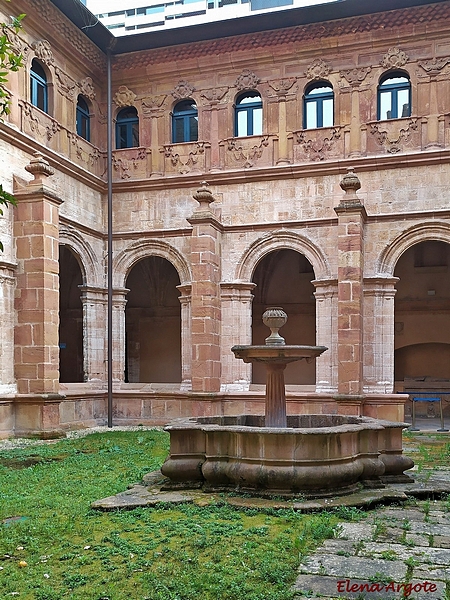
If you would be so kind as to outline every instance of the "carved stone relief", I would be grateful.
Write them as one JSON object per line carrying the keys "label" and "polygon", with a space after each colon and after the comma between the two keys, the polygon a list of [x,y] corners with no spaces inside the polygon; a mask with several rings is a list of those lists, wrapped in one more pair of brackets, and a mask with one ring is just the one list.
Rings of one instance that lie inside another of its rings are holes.
{"label": "carved stone relief", "polygon": [[164,114],[164,110],[163,106],[168,95],[157,95],[147,97],[142,100],[142,111],[144,118],[149,118],[159,116]]}
{"label": "carved stone relief", "polygon": [[[176,152],[176,146],[168,145],[163,148],[165,158],[170,160],[172,167],[181,174],[185,174],[190,172],[198,166],[203,168],[204,164],[203,160],[201,160],[205,152],[206,144],[205,142],[198,142],[192,145],[187,155],[183,156]],[[197,164],[201,161],[201,165]]]}
{"label": "carved stone relief", "polygon": [[79,91],[82,95],[92,101],[96,98],[96,94],[93,83],[92,79],[89,77],[87,77],[78,82]]}
{"label": "carved stone relief", "polygon": [[119,175],[120,179],[130,179],[132,175],[130,172],[131,171],[139,169],[141,161],[146,161],[147,157],[146,150],[142,148],[135,152],[134,156],[121,157],[119,158],[115,155],[113,155],[113,168]]}
{"label": "carved stone relief", "polygon": [[201,97],[206,100],[205,104],[207,103],[213,105],[217,105],[222,99],[226,100],[226,95],[229,89],[228,87],[220,87],[218,88],[214,88],[206,90],[201,93]]}
{"label": "carved stone relief", "polygon": [[191,97],[193,92],[195,91],[195,88],[186,81],[184,80],[180,80],[171,93],[174,99],[179,100]]}
{"label": "carved stone relief", "polygon": [[33,43],[32,47],[35,53],[36,58],[45,64],[49,66],[54,64],[54,59],[53,54],[51,48],[50,42],[46,40],[40,40]]}
{"label": "carved stone relief", "polygon": [[77,134],[67,131],[67,135],[69,140],[71,144],[74,148],[76,157],[81,161],[93,167],[100,158],[100,153],[98,149],[94,147],[90,147],[87,142],[84,143]]}
{"label": "carved stone relief", "polygon": [[262,157],[265,148],[269,147],[269,136],[262,136],[259,142],[249,148],[245,148],[244,143],[240,140],[233,138],[228,140],[227,149],[231,154],[235,162],[239,163],[244,168],[252,168],[258,160]]}
{"label": "carved stone relief", "polygon": [[322,59],[315,59],[305,73],[306,77],[310,80],[317,80],[327,78],[332,69],[331,70],[331,66]]}
{"label": "carved stone relief", "polygon": [[115,104],[119,107],[134,106],[134,102],[137,95],[126,87],[128,86],[120,86],[113,99]]}
{"label": "carved stone relief", "polygon": [[370,133],[374,138],[379,146],[385,147],[386,152],[394,154],[403,151],[405,146],[411,139],[413,133],[418,131],[418,127],[417,118],[411,118],[406,122],[408,123],[398,128],[395,123],[385,124],[387,123],[372,123],[370,127]]}
{"label": "carved stone relief", "polygon": [[274,93],[270,93],[269,96],[283,98],[289,93],[294,94],[297,92],[297,86],[293,87],[296,82],[296,77],[291,78],[287,78],[269,81],[268,83],[270,87]]}
{"label": "carved stone relief", "polygon": [[255,89],[258,84],[260,80],[255,73],[248,69],[244,69],[240,75],[237,78],[235,82],[235,86],[239,91]]}
{"label": "carved stone relief", "polygon": [[296,142],[302,146],[304,152],[309,159],[313,161],[320,161],[326,159],[333,150],[336,144],[336,141],[340,139],[341,135],[341,127],[334,127],[326,137],[322,137],[316,134],[314,137],[310,136],[307,131],[301,131],[296,134]]}
{"label": "carved stone relief", "polygon": [[443,70],[446,65],[450,63],[450,57],[444,57],[439,59],[435,58],[424,61],[419,61],[418,63],[421,68],[430,76],[437,75]]}
{"label": "carved stone relief", "polygon": [[384,56],[380,64],[387,69],[392,68],[399,68],[403,66],[408,62],[409,58],[406,53],[402,51],[398,48],[394,47],[395,48],[389,48],[388,52]]}
{"label": "carved stone relief", "polygon": [[371,70],[370,66],[366,67],[362,67],[345,70],[340,71],[340,76],[344,79],[353,87],[358,87],[364,80]]}
{"label": "carved stone relief", "polygon": [[56,86],[59,92],[70,100],[74,100],[76,89],[76,82],[63,71],[58,67],[55,68],[56,82]]}

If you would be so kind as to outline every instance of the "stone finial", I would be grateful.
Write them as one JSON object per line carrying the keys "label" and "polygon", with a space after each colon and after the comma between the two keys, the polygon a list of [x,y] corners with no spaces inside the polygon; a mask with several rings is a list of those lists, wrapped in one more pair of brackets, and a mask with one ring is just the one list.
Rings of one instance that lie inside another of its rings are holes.
{"label": "stone finial", "polygon": [[272,307],[266,309],[262,316],[263,323],[270,328],[271,332],[270,336],[265,339],[265,345],[285,345],[285,340],[278,332],[280,328],[284,326],[287,321],[287,315],[281,307]]}
{"label": "stone finial", "polygon": [[210,210],[209,206],[215,199],[210,190],[206,181],[202,181],[201,186],[194,195],[193,194],[194,199],[198,201],[200,205],[197,212],[199,211],[202,212],[208,211]]}
{"label": "stone finial", "polygon": [[359,179],[355,173],[353,167],[348,167],[348,172],[343,178],[340,183],[340,187],[348,194],[356,195],[357,190],[361,189],[361,184]]}
{"label": "stone finial", "polygon": [[44,157],[40,152],[36,152],[33,159],[31,160],[29,164],[25,166],[25,170],[29,172],[34,176],[34,180],[32,180],[32,184],[40,183],[42,184],[45,178],[53,175],[55,171]]}

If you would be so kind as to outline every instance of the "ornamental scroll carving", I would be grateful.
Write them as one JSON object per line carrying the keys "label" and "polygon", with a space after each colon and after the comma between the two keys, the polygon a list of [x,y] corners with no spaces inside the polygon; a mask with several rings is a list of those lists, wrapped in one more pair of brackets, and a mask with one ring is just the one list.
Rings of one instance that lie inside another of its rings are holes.
{"label": "ornamental scroll carving", "polygon": [[345,70],[340,71],[340,76],[344,79],[353,87],[357,87],[364,81],[366,77],[371,71],[371,67],[370,66],[366,67],[362,67]]}
{"label": "ornamental scroll carving", "polygon": [[[32,105],[23,101],[19,101],[19,105],[22,110],[22,126],[24,131],[32,133],[42,138],[46,137],[49,142],[61,129],[61,125],[54,119],[48,115],[40,112]],[[42,121],[44,118],[44,124]]]}
{"label": "ornamental scroll carving", "polygon": [[137,95],[126,87],[128,86],[119,86],[118,90],[114,96],[114,103],[119,107],[134,106],[134,102]]}
{"label": "ornamental scroll carving", "polygon": [[87,77],[78,82],[79,91],[82,95],[92,101],[96,98],[96,94],[93,83],[92,79],[89,77]]}
{"label": "ornamental scroll carving", "polygon": [[54,59],[53,54],[51,48],[50,42],[46,40],[40,40],[33,43],[32,47],[35,53],[36,58],[45,64],[49,66],[54,65]]}
{"label": "ornamental scroll carving", "polygon": [[322,59],[315,59],[305,73],[307,79],[312,80],[317,80],[327,78],[331,70],[331,66]]}
{"label": "ornamental scroll carving", "polygon": [[308,137],[308,133],[305,131],[298,132],[296,138],[297,143],[301,145],[306,156],[313,161],[321,161],[327,158],[329,153],[332,152],[336,144],[336,141],[340,139],[341,135],[341,127],[334,127],[326,137]]}
{"label": "ornamental scroll carving", "polygon": [[444,57],[439,59],[435,58],[424,61],[418,61],[419,65],[429,76],[438,75],[450,61],[450,57]]}
{"label": "ornamental scroll carving", "polygon": [[413,134],[418,131],[418,127],[417,118],[410,118],[407,123],[399,128],[397,127],[395,122],[389,123],[389,125],[385,123],[372,123],[370,127],[370,133],[374,138],[379,146],[385,147],[386,152],[394,154],[397,153],[402,152],[406,144],[411,141]]}
{"label": "ornamental scroll carving", "polygon": [[218,105],[221,100],[226,99],[226,95],[229,89],[228,87],[222,87],[218,88],[214,88],[206,90],[201,93],[201,97],[205,99],[209,104],[214,105]]}
{"label": "ornamental scroll carving", "polygon": [[180,80],[173,90],[172,90],[171,94],[175,100],[179,100],[191,97],[191,96],[195,90],[194,86],[190,85],[186,80]]}
{"label": "ornamental scroll carving", "polygon": [[403,66],[408,62],[409,58],[407,54],[398,48],[394,47],[393,48],[389,48],[388,52],[384,56],[380,64],[387,69],[392,68],[399,68]]}
{"label": "ornamental scroll carving", "polygon": [[207,144],[204,142],[197,142],[191,146],[191,149],[186,156],[180,156],[180,154],[175,151],[174,146],[168,145],[163,148],[165,158],[170,160],[171,166],[181,174],[185,174],[190,172],[195,169],[200,161],[203,168],[203,160],[202,160]]}
{"label": "ornamental scroll carving", "polygon": [[55,70],[57,88],[59,92],[70,100],[74,99],[76,88],[76,84],[74,80],[58,67],[56,67]]}
{"label": "ornamental scroll carving", "polygon": [[13,28],[9,26],[4,24],[2,28],[2,33],[7,39],[10,44],[13,51],[17,54],[21,54],[26,59],[29,52],[29,46],[22,42],[19,36],[14,30]]}
{"label": "ornamental scroll carving", "polygon": [[100,157],[100,153],[98,149],[94,147],[90,148],[86,142],[82,142],[79,136],[73,132],[67,131],[67,135],[70,142],[74,149],[76,158],[81,161],[93,167]]}
{"label": "ornamental scroll carving", "polygon": [[130,179],[132,175],[129,171],[138,170],[142,161],[146,161],[147,157],[147,153],[145,149],[141,147],[133,156],[129,156],[126,158],[119,158],[113,154],[113,167],[114,171],[118,172],[120,179]]}
{"label": "ornamental scroll carving", "polygon": [[270,81],[268,81],[269,86],[275,93],[268,94],[273,97],[274,96],[281,98],[285,97],[289,93],[293,94],[297,92],[297,86],[293,87],[296,82],[296,78],[295,77],[291,78],[287,78]]}
{"label": "ornamental scroll carving", "polygon": [[258,144],[253,145],[249,148],[245,148],[244,144],[242,141],[232,138],[228,140],[227,149],[231,154],[235,162],[240,163],[243,168],[252,168],[258,160],[262,157],[265,148],[269,147],[269,136],[262,136]]}
{"label": "ornamental scroll carving", "polygon": [[260,81],[259,77],[255,73],[248,69],[244,69],[240,75],[237,78],[235,82],[235,86],[239,91],[250,90],[255,89]]}
{"label": "ornamental scroll carving", "polygon": [[163,106],[166,99],[168,95],[159,95],[155,96],[151,96],[147,97],[142,100],[142,111],[144,118],[148,118],[164,114],[164,110]]}

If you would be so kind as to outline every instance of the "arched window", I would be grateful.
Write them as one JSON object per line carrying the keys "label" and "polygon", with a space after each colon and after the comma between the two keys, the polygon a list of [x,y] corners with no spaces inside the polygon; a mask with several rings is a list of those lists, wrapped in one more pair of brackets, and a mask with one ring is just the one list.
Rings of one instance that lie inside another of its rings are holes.
{"label": "arched window", "polygon": [[411,86],[410,81],[407,75],[401,72],[394,72],[386,75],[381,79],[378,88],[378,120],[384,120],[411,116]]}
{"label": "arched window", "polygon": [[172,118],[172,143],[192,142],[198,140],[198,113],[196,105],[194,101],[189,99],[179,102],[174,108]]}
{"label": "arched window", "polygon": [[236,137],[242,137],[254,135],[262,135],[262,100],[260,94],[255,91],[248,91],[238,96],[235,107],[235,130],[234,132]]}
{"label": "arched window", "polygon": [[33,59],[30,72],[30,98],[33,105],[45,112],[48,112],[48,97],[47,78],[43,68],[36,59]]}
{"label": "arched window", "polygon": [[137,110],[133,107],[126,107],[119,112],[116,119],[116,148],[119,149],[135,147],[139,147],[139,120]]}
{"label": "arched window", "polygon": [[78,135],[88,141],[90,141],[90,117],[89,108],[86,102],[82,96],[78,96],[77,104],[76,109],[76,130]]}
{"label": "arched window", "polygon": [[309,129],[327,127],[333,126],[334,122],[334,95],[332,86],[327,82],[323,81],[321,82],[316,82],[308,86],[305,91],[304,102],[304,128]]}

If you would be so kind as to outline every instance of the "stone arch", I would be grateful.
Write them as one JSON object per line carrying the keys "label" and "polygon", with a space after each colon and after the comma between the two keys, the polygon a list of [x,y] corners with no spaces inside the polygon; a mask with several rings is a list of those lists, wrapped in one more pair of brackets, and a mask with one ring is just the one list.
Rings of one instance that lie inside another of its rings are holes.
{"label": "stone arch", "polygon": [[158,256],[167,260],[174,266],[178,273],[180,280],[180,284],[183,285],[191,281],[191,274],[187,261],[179,251],[166,242],[158,240],[148,240],[144,241],[139,241],[134,243],[122,251],[113,262],[113,287],[124,288],[127,276],[134,264],[140,260],[152,256]]}
{"label": "stone arch", "polygon": [[412,226],[399,235],[388,245],[383,250],[378,261],[377,270],[379,274],[392,276],[397,262],[402,254],[411,247],[419,242],[428,241],[441,241],[450,244],[450,223],[431,221]]}
{"label": "stone arch", "polygon": [[277,231],[270,233],[263,237],[259,238],[250,245],[244,253],[237,265],[236,270],[236,279],[239,281],[251,281],[255,268],[264,256],[276,250],[287,249],[293,250],[305,256],[313,267],[316,280],[330,279],[330,267],[325,256],[315,243],[305,236],[300,234],[283,231]]}
{"label": "stone arch", "polygon": [[90,244],[85,241],[79,232],[69,228],[62,226],[59,233],[59,244],[66,245],[73,251],[80,261],[80,267],[85,280],[83,284],[94,287],[102,287],[103,282],[101,275],[101,263],[95,253]]}

